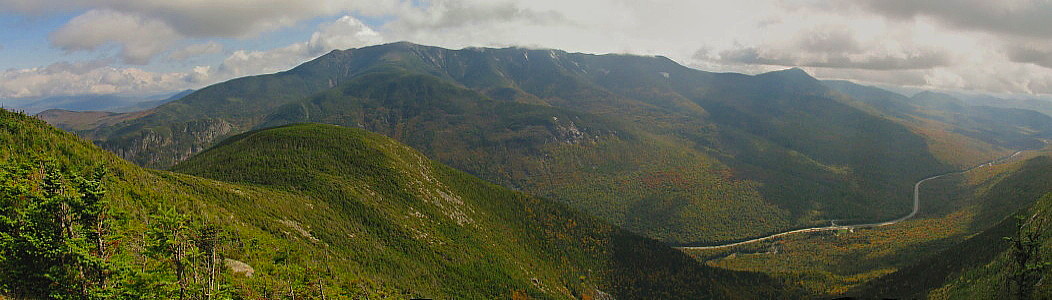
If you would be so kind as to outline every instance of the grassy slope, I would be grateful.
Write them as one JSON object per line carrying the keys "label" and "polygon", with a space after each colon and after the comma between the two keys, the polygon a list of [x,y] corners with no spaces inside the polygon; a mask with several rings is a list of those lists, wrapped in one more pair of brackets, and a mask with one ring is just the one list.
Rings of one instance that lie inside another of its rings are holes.
{"label": "grassy slope", "polygon": [[[258,137],[279,138],[287,143],[264,143],[271,148],[254,145],[249,149],[241,148],[251,135],[204,154],[202,161],[230,150],[245,154],[220,163],[210,174],[238,178],[271,178],[273,185],[234,183],[139,168],[82,140],[26,116],[0,111],[0,160],[4,166],[46,159],[71,170],[84,170],[98,164],[111,171],[106,183],[108,204],[121,212],[121,246],[113,260],[133,265],[141,261],[139,238],[157,209],[176,207],[180,213],[220,227],[232,237],[222,248],[221,256],[242,261],[256,269],[252,278],[224,272],[224,279],[237,294],[250,297],[317,297],[323,289],[329,296],[376,297],[380,295],[470,298],[502,298],[514,295],[547,298],[597,296],[597,289],[619,297],[699,298],[754,297],[784,293],[762,275],[725,271],[699,266],[686,256],[655,241],[642,238],[573,212],[561,205],[509,191],[432,162],[412,150],[379,135],[329,126],[303,125],[253,133]],[[230,172],[259,162],[268,166],[257,173],[240,175]]]}

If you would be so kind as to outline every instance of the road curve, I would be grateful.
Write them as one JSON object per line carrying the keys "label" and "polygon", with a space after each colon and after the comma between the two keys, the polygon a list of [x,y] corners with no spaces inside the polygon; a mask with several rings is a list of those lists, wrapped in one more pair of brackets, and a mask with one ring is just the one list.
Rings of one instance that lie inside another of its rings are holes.
{"label": "road curve", "polygon": [[994,165],[1012,158],[1023,152],[1017,151],[1011,155],[993,160],[989,162],[967,169],[933,176],[922,179],[915,183],[913,194],[913,207],[910,213],[902,217],[892,220],[883,222],[863,224],[816,227],[793,230],[774,234],[767,236],[734,243],[710,246],[697,246],[675,247],[676,249],[691,250],[703,250],[720,249],[769,240],[788,235],[800,233],[840,230],[848,230],[860,228],[870,228],[891,225],[907,220],[915,216],[919,212],[920,204],[920,187],[924,182],[953,174],[963,173],[980,168]]}

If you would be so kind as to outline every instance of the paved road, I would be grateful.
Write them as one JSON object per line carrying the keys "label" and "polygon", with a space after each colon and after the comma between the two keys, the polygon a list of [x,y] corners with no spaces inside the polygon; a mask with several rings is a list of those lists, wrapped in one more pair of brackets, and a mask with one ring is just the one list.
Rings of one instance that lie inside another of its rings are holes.
{"label": "paved road", "polygon": [[1022,153],[1022,151],[1017,151],[1011,155],[994,160],[965,170],[937,175],[920,180],[915,184],[913,194],[913,206],[912,210],[908,215],[892,220],[884,222],[863,224],[816,227],[793,230],[753,239],[729,244],[709,246],[701,246],[677,247],[677,249],[696,250],[721,249],[773,239],[780,237],[798,233],[856,229],[861,228],[870,228],[891,225],[907,220],[915,216],[919,212],[920,204],[920,186],[925,182],[945,176],[955,174],[967,172],[972,170],[997,164],[1010,159]]}

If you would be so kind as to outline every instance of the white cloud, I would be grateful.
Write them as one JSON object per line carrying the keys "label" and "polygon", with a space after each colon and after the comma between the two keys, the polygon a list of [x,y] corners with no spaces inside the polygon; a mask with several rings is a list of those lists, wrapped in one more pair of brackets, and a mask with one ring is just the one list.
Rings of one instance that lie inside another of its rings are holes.
{"label": "white cloud", "polygon": [[67,51],[89,51],[114,42],[120,46],[120,56],[125,63],[141,65],[147,64],[155,55],[165,51],[174,42],[182,37],[171,28],[162,22],[143,18],[138,16],[110,10],[92,10],[74,18],[65,25],[51,34],[50,40],[53,45]]}
{"label": "white cloud", "polygon": [[[377,16],[408,10],[412,2],[405,0],[362,0],[358,1],[334,0],[300,1],[274,0],[213,0],[205,1],[129,0],[0,0],[0,6],[15,12],[44,14],[88,9],[88,11],[74,18],[51,35],[52,46],[68,51],[93,51],[112,44],[120,47],[120,56],[125,63],[140,65],[148,64],[153,57],[170,49],[174,45],[187,38],[252,38],[261,33],[292,26],[309,19],[352,12]],[[214,52],[213,47],[175,50],[170,58],[178,60],[200,53]],[[341,41],[330,41],[337,44]]]}
{"label": "white cloud", "polygon": [[[317,18],[351,14],[390,20],[374,30],[351,17],[320,25],[311,36],[298,43],[265,51],[237,50],[219,64],[183,73],[201,82],[284,70],[329,51],[397,40],[454,48],[473,46],[519,46],[553,48],[581,52],[662,55],[705,70],[753,73],[800,65],[819,76],[931,88],[1047,93],[1052,56],[1047,39],[1052,36],[1052,2],[1041,0],[931,0],[814,0],[802,1],[768,0],[731,1],[629,0],[359,0],[288,1],[284,0],[0,0],[5,11],[40,14],[89,10],[51,36],[55,46],[74,52],[120,46],[120,56],[126,63],[143,63],[162,53],[175,60],[222,51],[213,38],[254,39],[259,34]],[[172,50],[173,45],[186,45],[186,38],[201,43]]]}
{"label": "white cloud", "polygon": [[318,55],[336,49],[344,49],[379,43],[382,39],[380,34],[357,19],[350,16],[344,16],[335,21],[321,25],[318,31],[313,33],[307,43],[308,48],[310,52],[309,55]]}
{"label": "white cloud", "polygon": [[310,58],[308,55],[310,52],[305,43],[299,43],[280,48],[265,51],[246,51],[242,50],[236,51],[225,59],[219,67],[215,76],[224,77],[233,77],[268,73],[272,73],[285,70]]}
{"label": "white cloud", "polygon": [[496,23],[515,23],[522,22],[534,25],[571,24],[572,22],[559,12],[550,9],[540,10],[527,9],[514,2],[502,1],[481,1],[447,0],[434,0],[425,9],[403,10],[399,18],[392,26],[401,31],[415,31],[423,29],[432,30],[442,30],[469,27],[487,26]]}
{"label": "white cloud", "polygon": [[917,45],[913,36],[900,36],[890,40],[886,35],[893,33],[886,33],[866,41],[861,41],[856,37],[861,35],[849,27],[826,24],[817,27],[801,30],[789,38],[768,40],[756,46],[741,46],[721,51],[717,59],[721,62],[732,64],[755,64],[790,67],[799,66],[868,70],[894,70],[927,69],[947,66],[952,63],[952,56],[948,51],[933,45]]}
{"label": "white cloud", "polygon": [[888,84],[896,86],[906,86],[915,87],[927,85],[929,75],[927,70],[857,70],[837,68],[813,68],[805,67],[804,69],[814,76],[826,79],[845,79],[864,84]]}
{"label": "white cloud", "polygon": [[176,72],[168,73],[149,72],[138,68],[119,68],[110,66],[111,61],[89,61],[78,63],[56,63],[45,67],[7,70],[0,73],[0,98],[19,98],[62,95],[161,92],[182,89],[197,83],[192,74]]}
{"label": "white cloud", "polygon": [[[76,63],[57,63],[44,67],[7,70],[0,74],[0,98],[18,98],[80,94],[139,93],[159,92],[195,88],[236,77],[283,71],[335,49],[342,49],[372,45],[383,41],[381,35],[354,17],[345,16],[333,21],[322,24],[306,41],[266,51],[235,51],[216,67],[206,66],[196,66],[185,72],[151,72],[138,68],[114,67],[113,60],[99,60]],[[192,45],[170,54],[175,59],[184,58],[196,55],[221,52],[222,45],[212,42]],[[100,46],[104,43],[95,44],[92,35],[78,40],[70,40],[70,44],[85,48]],[[118,17],[117,23],[126,22]]]}
{"label": "white cloud", "polygon": [[910,19],[922,16],[931,18],[939,22],[956,28],[1019,36],[1043,38],[1052,38],[1052,2],[1043,0],[927,0],[923,1],[909,0],[856,0],[852,1],[859,4],[867,10],[893,18]]}
{"label": "white cloud", "polygon": [[247,37],[263,32],[290,26],[302,21],[322,16],[329,16],[354,11],[369,15],[377,15],[388,14],[409,5],[408,1],[392,0],[322,0],[300,1],[278,0],[183,0],[179,1],[167,0],[0,0],[0,7],[4,7],[5,11],[36,14],[56,13],[86,9],[104,9],[142,17],[167,24],[181,34],[190,37],[216,37],[239,38]]}
{"label": "white cloud", "polygon": [[203,55],[220,53],[224,49],[223,45],[211,40],[211,42],[190,45],[175,51],[169,54],[169,58],[173,60],[184,60],[188,58]]}
{"label": "white cloud", "polygon": [[232,77],[276,72],[289,69],[308,60],[312,59],[335,49],[343,49],[359,47],[381,43],[383,39],[380,34],[352,16],[343,16],[337,20],[320,25],[319,30],[313,33],[309,40],[284,47],[265,51],[236,51],[224,60],[213,76],[226,79]]}

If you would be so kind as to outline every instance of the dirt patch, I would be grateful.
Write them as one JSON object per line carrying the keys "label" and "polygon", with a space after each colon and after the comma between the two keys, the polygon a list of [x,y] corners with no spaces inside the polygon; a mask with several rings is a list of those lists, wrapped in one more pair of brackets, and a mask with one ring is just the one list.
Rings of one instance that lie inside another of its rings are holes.
{"label": "dirt patch", "polygon": [[246,263],[237,260],[226,258],[224,261],[224,265],[228,268],[232,270],[234,274],[242,274],[247,277],[251,277],[254,273],[254,269]]}
{"label": "dirt patch", "polygon": [[321,241],[314,237],[297,222],[285,219],[279,220],[279,222],[291,228],[296,231],[304,237],[314,242]]}

